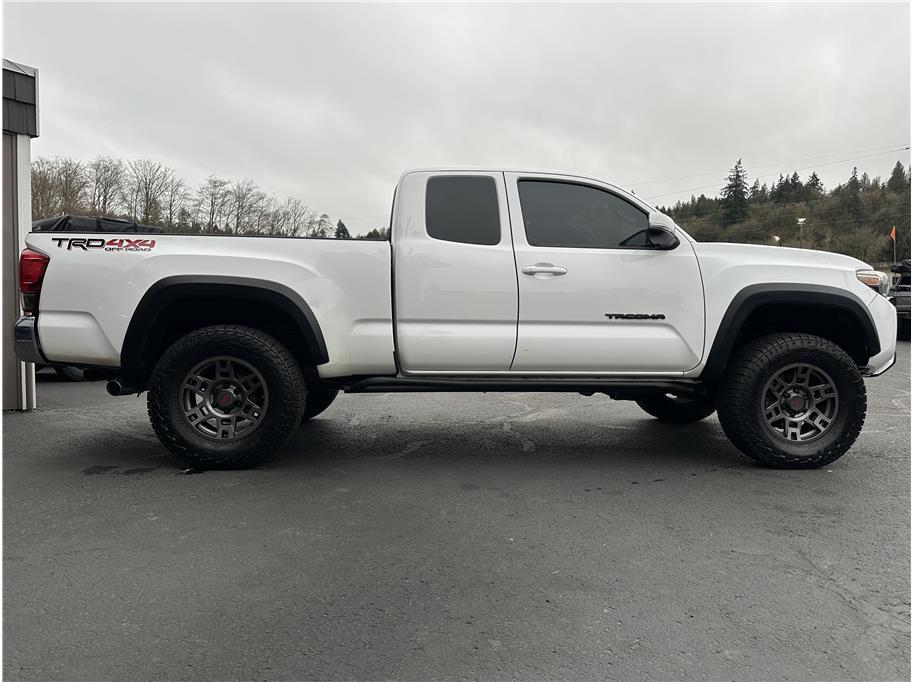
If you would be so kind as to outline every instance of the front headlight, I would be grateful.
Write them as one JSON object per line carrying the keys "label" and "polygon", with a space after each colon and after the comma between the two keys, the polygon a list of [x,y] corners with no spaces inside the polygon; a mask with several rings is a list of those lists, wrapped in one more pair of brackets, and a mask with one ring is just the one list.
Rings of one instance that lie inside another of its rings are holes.
{"label": "front headlight", "polygon": [[857,279],[874,290],[878,293],[885,296],[889,289],[890,285],[890,278],[884,273],[873,270],[860,270],[856,272]]}

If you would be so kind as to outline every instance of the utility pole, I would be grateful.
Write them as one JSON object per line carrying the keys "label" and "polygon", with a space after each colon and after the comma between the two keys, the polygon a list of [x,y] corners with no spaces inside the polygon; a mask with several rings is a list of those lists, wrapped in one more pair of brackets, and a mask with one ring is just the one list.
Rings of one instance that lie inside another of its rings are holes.
{"label": "utility pole", "polygon": [[799,228],[799,248],[803,248],[803,230],[806,219],[802,217],[797,219],[797,221]]}

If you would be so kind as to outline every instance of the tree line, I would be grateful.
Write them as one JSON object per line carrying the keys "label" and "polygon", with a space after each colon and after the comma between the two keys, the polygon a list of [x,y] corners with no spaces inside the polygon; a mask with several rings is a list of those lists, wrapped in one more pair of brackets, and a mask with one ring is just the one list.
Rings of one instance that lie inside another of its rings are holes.
{"label": "tree line", "polygon": [[36,158],[31,165],[32,220],[68,214],[120,218],[143,224],[157,226],[170,233],[210,233],[315,238],[353,238],[343,221],[333,222],[328,215],[313,209],[304,201],[295,197],[283,197],[264,190],[251,180],[230,180],[212,174],[193,188],[173,169],[150,159],[124,160],[100,155],[90,162],[64,157]]}
{"label": "tree line", "polygon": [[[297,197],[283,197],[264,190],[251,180],[229,180],[212,174],[192,188],[170,167],[149,159],[125,160],[102,156],[88,162],[66,157],[36,158],[31,170],[33,220],[67,214],[122,218],[159,227],[170,233],[210,233],[315,238],[353,238],[342,220],[335,222]],[[910,173],[899,160],[886,180],[853,170],[847,180],[828,191],[814,171],[804,181],[796,171],[770,184],[750,180],[739,158],[731,170],[717,197],[691,196],[689,201],[658,209],[670,215],[698,240],[777,244],[840,252],[868,261],[880,262],[892,259],[892,241],[887,237],[894,224],[897,230],[897,257],[910,257]],[[388,239],[388,228],[378,226],[359,238]]]}
{"label": "tree line", "polygon": [[739,158],[730,171],[717,197],[695,196],[659,210],[668,214],[698,240],[784,245],[838,252],[871,262],[885,262],[893,259],[893,242],[890,238],[891,229],[896,226],[896,253],[898,259],[910,257],[910,209],[912,174],[898,160],[887,179],[872,177],[854,167],[846,180],[828,191],[814,171],[804,181],[797,172],[780,176],[772,185],[755,179],[752,184]]}

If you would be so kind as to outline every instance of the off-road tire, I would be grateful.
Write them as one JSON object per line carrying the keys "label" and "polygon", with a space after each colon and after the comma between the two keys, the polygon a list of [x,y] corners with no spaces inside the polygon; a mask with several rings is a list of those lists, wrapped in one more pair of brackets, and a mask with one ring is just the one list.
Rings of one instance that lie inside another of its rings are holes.
{"label": "off-road tire", "polygon": [[[299,424],[305,408],[306,389],[301,370],[289,350],[273,337],[256,329],[235,325],[217,325],[196,330],[178,340],[166,350],[157,363],[150,377],[148,388],[148,412],[153,429],[165,447],[191,466],[203,469],[230,468],[246,468],[254,466],[285,445]],[[268,390],[268,404],[260,424],[250,433],[228,442],[222,442],[200,435],[186,419],[181,406],[181,388],[186,374],[199,363],[210,357],[233,356],[258,370]]]}
{"label": "off-road tire", "polygon": [[665,394],[647,397],[636,401],[640,408],[660,421],[671,423],[691,423],[699,421],[711,415],[715,410],[715,401],[710,397],[686,398],[673,397]]}
{"label": "off-road tire", "polygon": [[333,402],[336,398],[339,392],[338,390],[326,390],[316,389],[307,391],[306,405],[301,422],[302,424],[317,416],[327,409]]}
{"label": "off-road tire", "polygon": [[[801,469],[819,468],[835,461],[851,447],[860,433],[866,415],[866,392],[863,379],[855,362],[840,347],[823,338],[801,333],[780,333],[761,337],[738,349],[728,365],[717,396],[717,411],[722,428],[732,443],[745,454],[762,465],[776,468]],[[805,363],[821,369],[833,380],[838,398],[838,409],[829,427],[813,440],[794,442],[774,432],[764,417],[763,396],[768,381],[780,371],[796,363]]]}

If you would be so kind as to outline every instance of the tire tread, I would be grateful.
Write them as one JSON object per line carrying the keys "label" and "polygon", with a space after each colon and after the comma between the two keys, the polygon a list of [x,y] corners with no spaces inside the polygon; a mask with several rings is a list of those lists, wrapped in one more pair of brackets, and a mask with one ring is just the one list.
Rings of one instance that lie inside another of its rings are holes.
{"label": "tire tread", "polygon": [[[843,349],[826,339],[808,334],[794,333],[779,333],[761,337],[740,348],[729,364],[718,395],[718,415],[725,434],[738,449],[762,465],[778,468],[817,468],[835,461],[849,449],[860,434],[866,416],[866,393],[863,378],[854,362]],[[838,362],[857,392],[858,403],[838,438],[818,452],[810,456],[795,456],[775,447],[766,433],[760,430],[766,427],[756,419],[753,412],[756,408],[755,386],[758,376],[763,376],[768,366],[778,358],[794,352],[806,352],[826,354]]]}
{"label": "tire tread", "polygon": [[[285,445],[295,432],[303,414],[305,389],[301,371],[291,353],[275,338],[254,328],[228,324],[210,326],[195,331],[181,338],[166,350],[156,365],[149,379],[147,408],[151,424],[160,441],[174,454],[200,468],[244,468],[254,466]],[[194,447],[176,431],[168,416],[167,394],[168,371],[174,362],[195,346],[207,341],[217,341],[225,354],[230,354],[234,348],[248,348],[250,344],[271,357],[280,376],[277,386],[269,386],[272,409],[279,409],[271,428],[251,439],[249,447],[241,453],[206,451]]]}

